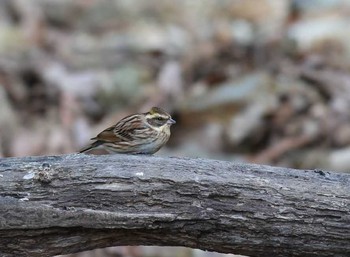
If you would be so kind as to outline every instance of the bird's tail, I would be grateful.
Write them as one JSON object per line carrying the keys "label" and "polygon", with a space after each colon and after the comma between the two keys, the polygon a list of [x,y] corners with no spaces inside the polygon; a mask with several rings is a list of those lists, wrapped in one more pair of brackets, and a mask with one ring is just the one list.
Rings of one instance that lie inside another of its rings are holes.
{"label": "bird's tail", "polygon": [[88,146],[80,150],[79,153],[83,153],[91,150],[99,146],[104,142],[101,141],[96,141],[94,142]]}

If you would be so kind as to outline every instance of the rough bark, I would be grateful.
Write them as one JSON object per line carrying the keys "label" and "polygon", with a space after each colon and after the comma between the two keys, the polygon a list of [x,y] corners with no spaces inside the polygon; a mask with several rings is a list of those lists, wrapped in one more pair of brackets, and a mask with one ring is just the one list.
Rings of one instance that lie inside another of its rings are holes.
{"label": "rough bark", "polygon": [[221,161],[197,159],[163,158],[148,156],[131,156],[123,155],[93,156],[75,154],[71,155],[0,159],[0,256],[24,256],[39,257],[76,252],[95,248],[120,245],[156,245],[183,246],[226,253],[233,253],[251,256],[350,256],[350,175],[316,170],[298,170],[257,165],[239,164]]}

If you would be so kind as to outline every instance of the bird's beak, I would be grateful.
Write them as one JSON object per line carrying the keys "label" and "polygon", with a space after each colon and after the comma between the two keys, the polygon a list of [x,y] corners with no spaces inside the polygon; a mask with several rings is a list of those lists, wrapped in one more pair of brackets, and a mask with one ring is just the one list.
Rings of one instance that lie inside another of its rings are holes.
{"label": "bird's beak", "polygon": [[176,123],[177,122],[173,119],[171,118],[166,122],[171,125]]}

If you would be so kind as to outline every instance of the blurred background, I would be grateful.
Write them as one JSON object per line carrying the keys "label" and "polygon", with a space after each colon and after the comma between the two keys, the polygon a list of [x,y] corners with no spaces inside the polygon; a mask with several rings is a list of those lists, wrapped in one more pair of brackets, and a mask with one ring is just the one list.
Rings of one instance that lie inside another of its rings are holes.
{"label": "blurred background", "polygon": [[[251,162],[306,169],[319,168],[345,172],[350,170],[350,0],[222,0],[218,1],[200,0],[157,1],[115,0],[0,0],[0,157],[63,154],[75,152],[87,144],[90,138],[128,114],[147,110],[153,106],[159,106],[170,112],[177,121],[170,142],[156,155],[211,158],[241,162]],[[145,256],[174,257],[222,256],[183,248],[135,247],[117,247],[73,255],[77,257]]]}

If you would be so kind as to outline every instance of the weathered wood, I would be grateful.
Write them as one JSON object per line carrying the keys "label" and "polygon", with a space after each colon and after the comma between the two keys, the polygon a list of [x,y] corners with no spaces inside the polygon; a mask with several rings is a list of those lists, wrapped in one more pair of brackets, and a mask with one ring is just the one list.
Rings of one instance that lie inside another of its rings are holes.
{"label": "weathered wood", "polygon": [[237,164],[230,162],[196,159],[164,158],[148,156],[131,156],[123,155],[93,156],[74,154],[73,155],[0,159],[0,256],[24,256],[39,257],[76,252],[95,248],[120,245],[158,245],[183,246],[227,253],[233,253],[251,256],[350,256],[350,175],[313,170],[306,171],[257,165]]}

